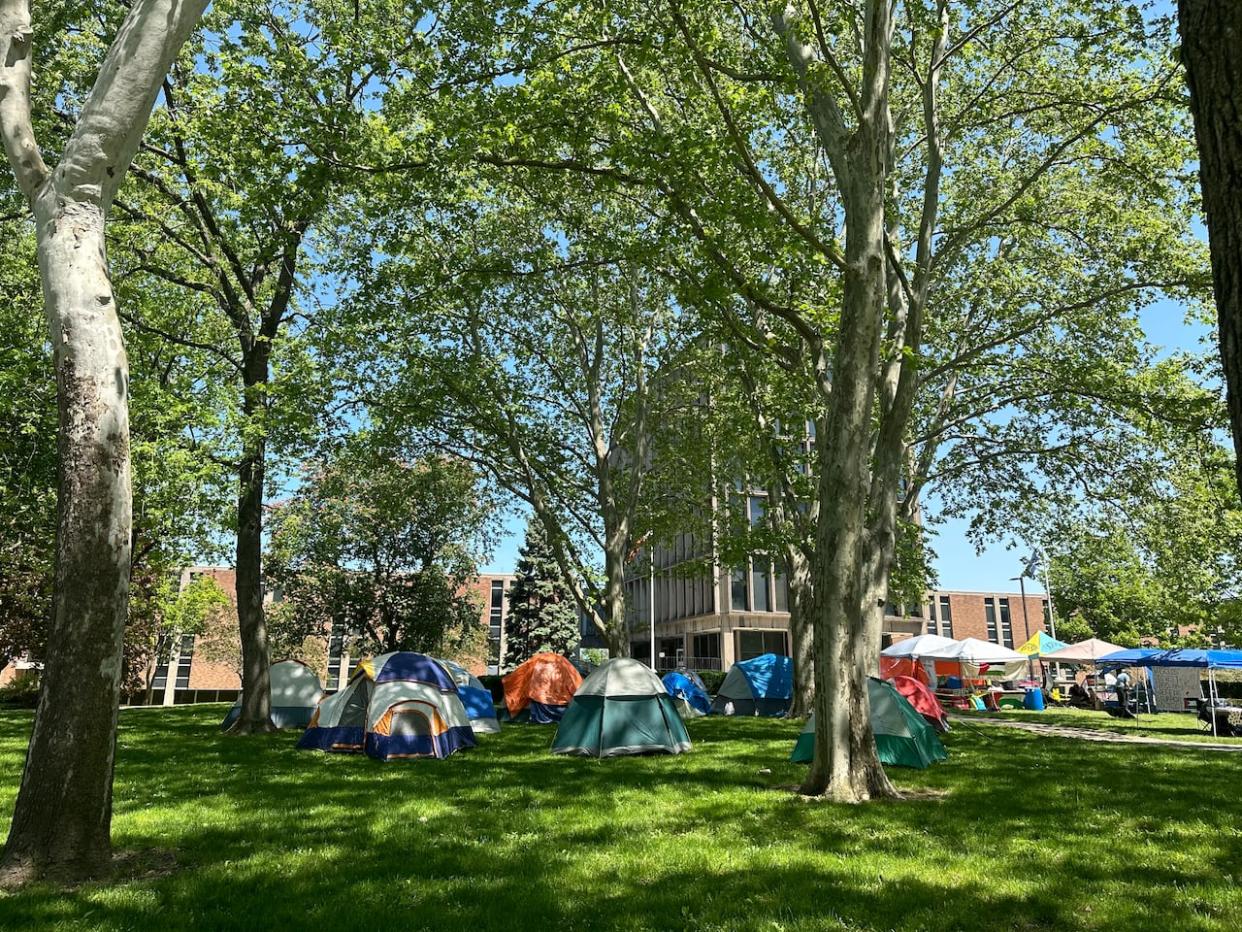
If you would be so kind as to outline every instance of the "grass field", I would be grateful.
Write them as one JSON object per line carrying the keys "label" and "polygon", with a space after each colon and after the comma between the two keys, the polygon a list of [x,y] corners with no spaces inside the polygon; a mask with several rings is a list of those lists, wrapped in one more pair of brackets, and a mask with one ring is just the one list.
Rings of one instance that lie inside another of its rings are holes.
{"label": "grass field", "polygon": [[999,713],[984,713],[964,712],[954,713],[967,717],[995,718],[1080,728],[1171,740],[1242,745],[1242,740],[1224,736],[1213,736],[1211,732],[1202,730],[1194,714],[1178,713],[1141,714],[1135,719],[1123,719],[1115,718],[1102,711],[1062,708],[1051,708],[1043,712],[1020,710],[1004,710]]}
{"label": "grass field", "polygon": [[[548,755],[552,728],[515,725],[451,760],[381,764],[365,758],[295,751],[295,734],[235,740],[216,732],[223,706],[122,713],[113,837],[125,856],[123,877],[66,891],[38,887],[0,897],[0,929],[754,929],[1235,929],[1242,920],[1242,756],[1181,749],[1096,744],[960,726],[948,738],[951,760],[924,772],[893,771],[908,800],[856,807],[803,802],[786,789],[803,771],[786,760],[799,726],[792,722],[711,718],[690,723],[694,752],[677,758],[569,759]],[[29,724],[28,713],[0,712],[0,827],[10,814]]]}

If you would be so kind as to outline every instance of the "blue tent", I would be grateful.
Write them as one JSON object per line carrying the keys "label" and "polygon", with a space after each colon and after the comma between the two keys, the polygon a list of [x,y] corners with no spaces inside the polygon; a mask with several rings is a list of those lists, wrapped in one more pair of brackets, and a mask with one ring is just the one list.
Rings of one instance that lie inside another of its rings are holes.
{"label": "blue tent", "polygon": [[691,670],[669,672],[664,676],[662,681],[668,693],[676,699],[681,699],[688,708],[699,715],[707,715],[711,708],[711,701],[704,684],[700,677]]}
{"label": "blue tent", "polygon": [[715,714],[781,716],[787,714],[792,698],[792,661],[789,657],[768,653],[733,665],[721,686],[710,710]]}

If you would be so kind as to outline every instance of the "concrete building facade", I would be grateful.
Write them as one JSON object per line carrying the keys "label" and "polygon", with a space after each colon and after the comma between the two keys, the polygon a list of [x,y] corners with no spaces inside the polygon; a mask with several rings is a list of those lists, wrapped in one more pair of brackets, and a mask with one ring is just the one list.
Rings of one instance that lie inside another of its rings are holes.
{"label": "concrete building facade", "polygon": [[[779,565],[764,557],[751,557],[744,568],[710,568],[696,577],[687,572],[686,558],[677,556],[682,543],[675,543],[670,556],[657,550],[653,593],[651,576],[632,578],[627,585],[632,656],[645,661],[651,656],[653,594],[656,669],[667,670],[683,665],[700,670],[727,670],[732,664],[767,652],[791,655],[787,583]],[[929,593],[924,604],[904,612],[889,605],[884,622],[884,644],[927,632],[955,638],[974,637],[1016,649],[1038,631],[1049,630],[1047,597],[1014,593],[937,590]]]}

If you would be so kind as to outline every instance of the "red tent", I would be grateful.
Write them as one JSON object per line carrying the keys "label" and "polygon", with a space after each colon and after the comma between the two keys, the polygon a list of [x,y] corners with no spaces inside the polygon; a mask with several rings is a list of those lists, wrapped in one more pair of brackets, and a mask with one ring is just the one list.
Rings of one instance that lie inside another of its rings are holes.
{"label": "red tent", "polygon": [[895,675],[888,679],[900,694],[910,703],[912,707],[940,731],[947,731],[947,720],[944,710],[933,692],[923,683],[909,676]]}

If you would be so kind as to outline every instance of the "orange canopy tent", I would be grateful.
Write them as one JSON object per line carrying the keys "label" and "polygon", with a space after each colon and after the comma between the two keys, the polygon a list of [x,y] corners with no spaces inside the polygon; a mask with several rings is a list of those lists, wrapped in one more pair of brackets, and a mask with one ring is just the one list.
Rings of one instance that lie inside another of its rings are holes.
{"label": "orange canopy tent", "polygon": [[566,658],[555,653],[543,652],[534,655],[502,679],[506,707],[511,719],[516,719],[523,711],[528,711],[530,720],[539,724],[559,721],[582,681],[580,674]]}

